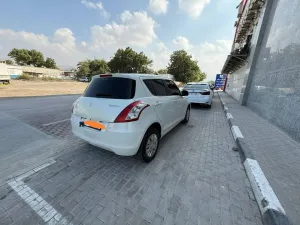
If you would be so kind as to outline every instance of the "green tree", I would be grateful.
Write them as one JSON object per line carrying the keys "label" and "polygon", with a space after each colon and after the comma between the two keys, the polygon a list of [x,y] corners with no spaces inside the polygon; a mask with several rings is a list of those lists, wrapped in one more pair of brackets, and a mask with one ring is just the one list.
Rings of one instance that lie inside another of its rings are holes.
{"label": "green tree", "polygon": [[110,70],[106,61],[102,59],[101,60],[97,59],[95,59],[89,62],[89,73],[92,75],[100,74],[104,74],[108,72],[110,72]]}
{"label": "green tree", "polygon": [[44,66],[47,68],[56,69],[57,67],[55,60],[51,58],[46,58],[45,63],[44,61]]}
{"label": "green tree", "polygon": [[28,52],[30,56],[30,61],[26,64],[28,65],[32,65],[36,67],[40,67],[44,66],[44,57],[42,53],[33,49],[32,50],[28,50]]}
{"label": "green tree", "polygon": [[43,53],[33,49],[32,50],[24,49],[19,49],[13,48],[8,54],[17,64],[22,66],[29,65],[35,66],[38,67],[43,67],[45,63]]}
{"label": "green tree", "polygon": [[156,76],[156,73],[152,68],[148,67],[146,68],[139,73],[151,74],[155,74]]}
{"label": "green tree", "polygon": [[9,65],[13,65],[13,61],[9,59],[4,61],[6,62],[5,63]]}
{"label": "green tree", "polygon": [[196,81],[202,81],[206,79],[207,78],[207,74],[205,72],[201,72],[201,69],[199,74],[198,72],[198,77],[197,78],[198,80]]}
{"label": "green tree", "polygon": [[174,51],[170,58],[170,60],[168,68],[168,73],[174,75],[174,77],[176,81],[180,81],[185,83],[195,81],[195,82],[204,80],[206,78],[206,74],[202,72],[201,71],[197,63],[197,61],[193,60],[191,55],[188,55],[187,51],[181,50],[177,50],[179,51]]}
{"label": "green tree", "polygon": [[9,56],[19,65],[23,65],[21,66],[28,65],[29,65],[29,63],[31,59],[31,57],[28,50],[24,49],[18,49],[14,48],[8,53],[8,57]]}
{"label": "green tree", "polygon": [[98,74],[103,74],[109,72],[110,72],[110,70],[106,61],[102,59],[101,60],[97,59],[91,60],[87,59],[87,60],[79,62],[77,65],[76,77],[85,77],[85,76],[91,79],[91,76]]}
{"label": "green tree", "polygon": [[90,72],[89,66],[90,64],[90,60],[86,60],[86,61],[79,62],[77,65],[76,77],[79,78],[79,77],[88,76]]}
{"label": "green tree", "polygon": [[150,67],[152,63],[152,59],[151,61],[143,52],[138,53],[136,52],[132,49],[128,47],[125,49],[118,49],[112,58],[109,62],[108,65],[111,71],[111,72],[128,73],[145,73],[149,72]]}
{"label": "green tree", "polygon": [[157,74],[168,74],[168,69],[167,68],[165,69],[161,69],[157,71]]}

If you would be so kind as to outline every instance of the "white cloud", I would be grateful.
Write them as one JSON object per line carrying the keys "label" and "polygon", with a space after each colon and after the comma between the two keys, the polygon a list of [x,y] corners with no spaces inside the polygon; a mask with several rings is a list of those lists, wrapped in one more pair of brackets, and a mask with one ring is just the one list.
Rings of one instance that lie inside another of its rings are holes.
{"label": "white cloud", "polygon": [[91,29],[92,37],[92,41],[89,46],[91,50],[101,52],[103,51],[108,52],[114,51],[118,48],[122,48],[128,46],[139,48],[144,48],[151,44],[156,37],[155,31],[154,30],[156,23],[152,18],[148,16],[146,12],[132,12],[126,11],[121,14],[120,19],[120,23],[113,22],[109,24],[102,26],[93,26]]}
{"label": "white cloud", "polygon": [[81,3],[85,6],[90,9],[94,9],[99,10],[101,14],[104,18],[108,18],[110,17],[110,13],[106,11],[102,3],[103,2],[100,2],[96,3],[85,0],[82,0]]}
{"label": "white cloud", "polygon": [[184,49],[193,56],[193,59],[197,60],[200,68],[203,72],[207,73],[207,80],[214,80],[216,74],[220,72],[223,66],[227,56],[230,52],[232,41],[230,40],[217,40],[214,42],[206,42],[202,44],[198,45],[194,45],[190,44],[187,38],[179,36],[174,39],[173,42],[176,49]]}
{"label": "white cloud", "polygon": [[179,5],[179,9],[180,9],[187,13],[188,15],[189,16],[194,19],[198,18],[202,12],[204,6],[210,2],[210,0],[178,0]]}
{"label": "white cloud", "polygon": [[148,49],[146,49],[145,53],[149,58],[153,60],[153,68],[156,70],[166,68],[169,62],[170,56],[172,52],[170,49],[168,49],[164,43],[160,41],[156,41],[153,45],[149,46]]}
{"label": "white cloud", "polygon": [[0,59],[7,59],[8,52],[13,48],[18,48],[35,49],[41,51],[45,57],[50,57],[55,59],[58,65],[75,66],[78,62],[87,58],[103,58],[107,60],[111,57],[118,48],[132,47],[136,51],[142,51],[153,60],[153,68],[158,69],[165,68],[168,64],[170,56],[174,50],[184,49],[196,59],[202,71],[207,72],[209,80],[215,79],[215,74],[219,73],[225,61],[226,57],[229,54],[232,41],[226,40],[219,40],[212,42],[207,42],[196,45],[191,43],[186,37],[178,36],[172,41],[173,45],[168,48],[165,43],[158,39],[155,32],[156,22],[144,12],[133,12],[125,11],[120,15],[119,22],[112,22],[102,26],[95,26],[91,27],[91,41],[83,41],[77,42],[73,32],[67,28],[61,28],[56,30],[53,35],[49,36],[22,31],[16,31],[9,29],[0,29]]}
{"label": "white cloud", "polygon": [[121,14],[119,23],[114,22],[101,26],[95,26],[91,27],[91,42],[82,41],[76,44],[76,40],[71,30],[67,28],[63,28],[56,30],[54,34],[48,37],[43,34],[37,34],[24,31],[16,31],[8,29],[0,29],[0,58],[8,58],[7,55],[12,48],[19,48],[36,49],[43,52],[44,56],[54,58],[58,65],[76,65],[78,61],[88,58],[103,58],[108,60],[118,48],[131,47],[137,51],[142,51],[144,50],[156,41],[156,35],[154,30],[156,23],[152,18],[148,16],[146,12],[132,12],[126,11]]}
{"label": "white cloud", "polygon": [[58,65],[62,62],[64,64],[73,64],[82,57],[82,55],[76,46],[76,40],[71,30],[67,28],[62,28],[57,30],[56,30],[52,37],[48,37],[42,34],[36,34],[28,32],[22,31],[17,32],[9,29],[0,29],[0,43],[3,47],[0,53],[0,58],[6,58],[9,51],[13,48],[19,48],[36,49],[42,52],[45,57],[49,57],[53,58],[57,61]]}
{"label": "white cloud", "polygon": [[177,47],[178,45],[178,48],[186,50],[192,49],[191,48],[194,46],[190,45],[190,44],[187,38],[180,36],[179,36],[174,39],[173,40],[173,45],[174,43]]}
{"label": "white cloud", "polygon": [[74,38],[73,33],[70,29],[66,28],[62,28],[57,30],[56,30],[53,37],[53,41],[54,43],[58,43],[62,46],[61,47],[65,48],[68,53],[68,51],[73,52],[71,51],[76,52],[76,45],[75,40],[76,42],[75,36]]}
{"label": "white cloud", "polygon": [[155,14],[165,14],[167,13],[168,5],[169,4],[168,0],[150,0],[149,5],[149,10]]}

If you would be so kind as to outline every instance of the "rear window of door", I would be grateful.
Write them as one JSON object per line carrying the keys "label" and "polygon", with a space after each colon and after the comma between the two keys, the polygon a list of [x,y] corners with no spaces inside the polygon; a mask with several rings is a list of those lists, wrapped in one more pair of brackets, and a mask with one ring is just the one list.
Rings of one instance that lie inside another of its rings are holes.
{"label": "rear window of door", "polygon": [[145,79],[144,82],[151,93],[156,96],[165,96],[167,95],[167,91],[163,80],[159,79]]}
{"label": "rear window of door", "polygon": [[121,99],[131,99],[135,96],[136,82],[136,81],[128,78],[114,77],[108,77],[104,78],[97,78],[93,79],[82,96],[87,97],[100,98]]}
{"label": "rear window of door", "polygon": [[168,95],[177,95],[181,96],[181,93],[176,84],[171,80],[165,80],[165,81],[167,88]]}

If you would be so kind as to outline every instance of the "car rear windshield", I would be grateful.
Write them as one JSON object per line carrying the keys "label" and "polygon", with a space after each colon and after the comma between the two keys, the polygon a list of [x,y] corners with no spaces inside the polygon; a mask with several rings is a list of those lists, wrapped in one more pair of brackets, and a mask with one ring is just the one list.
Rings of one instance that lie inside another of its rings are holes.
{"label": "car rear windshield", "polygon": [[207,84],[192,84],[190,85],[186,85],[185,84],[184,89],[195,89],[200,90],[209,89],[209,85]]}
{"label": "car rear windshield", "polygon": [[101,98],[120,99],[131,99],[135,96],[136,82],[136,81],[128,78],[114,77],[106,77],[104,78],[94,78],[89,85],[83,95],[85,97]]}

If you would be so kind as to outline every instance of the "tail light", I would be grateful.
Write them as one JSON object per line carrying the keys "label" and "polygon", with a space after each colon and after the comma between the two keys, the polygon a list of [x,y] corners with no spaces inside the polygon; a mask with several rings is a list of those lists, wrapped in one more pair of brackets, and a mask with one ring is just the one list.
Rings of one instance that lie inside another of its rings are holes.
{"label": "tail light", "polygon": [[82,96],[82,94],[72,105],[72,114],[74,112],[74,108],[75,106],[78,107],[79,101]]}
{"label": "tail light", "polygon": [[119,123],[124,122],[128,122],[137,121],[139,118],[142,112],[145,108],[149,107],[149,104],[147,104],[141,101],[136,101],[130,104],[125,108],[122,111],[117,117],[114,122]]}
{"label": "tail light", "polygon": [[208,92],[203,92],[200,94],[205,95],[210,95],[210,94],[209,90]]}

